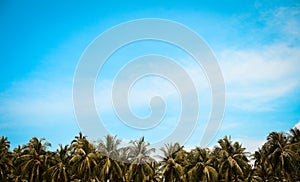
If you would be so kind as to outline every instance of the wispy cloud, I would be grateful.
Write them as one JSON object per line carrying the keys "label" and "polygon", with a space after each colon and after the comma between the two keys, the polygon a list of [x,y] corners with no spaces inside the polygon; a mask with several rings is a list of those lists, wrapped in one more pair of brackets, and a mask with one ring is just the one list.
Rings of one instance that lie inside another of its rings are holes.
{"label": "wispy cloud", "polygon": [[242,144],[243,147],[247,149],[245,150],[252,153],[258,150],[258,148],[262,148],[261,147],[265,142],[265,140],[261,139],[257,139],[246,137],[243,137],[239,138],[233,138],[233,141],[237,141]]}
{"label": "wispy cloud", "polygon": [[[229,104],[231,104],[235,107],[247,110],[270,110],[273,106],[269,103],[272,101],[295,90],[299,85],[300,79],[297,75],[300,70],[300,64],[299,60],[300,54],[300,47],[290,47],[283,44],[271,45],[262,49],[250,50],[226,50],[220,53],[219,57],[221,66],[227,87],[227,93]],[[263,103],[264,107],[260,107]]]}
{"label": "wispy cloud", "polygon": [[292,44],[300,40],[300,34],[299,30],[300,24],[299,20],[300,18],[300,9],[299,5],[297,6],[283,6],[269,10],[261,11],[260,18],[259,16],[259,21],[266,24],[265,25],[262,31],[268,32],[268,34],[273,34],[277,35],[275,41],[283,41]]}
{"label": "wispy cloud", "polygon": [[19,123],[34,124],[44,124],[48,122],[52,123],[54,122],[59,123],[60,121],[56,118],[64,118],[68,117],[73,119],[72,102],[72,95],[69,93],[72,93],[72,82],[68,83],[61,81],[35,79],[33,80],[27,80],[15,82],[14,86],[5,92],[1,94],[1,103],[0,112],[2,117],[6,117],[18,122]]}
{"label": "wispy cloud", "polygon": [[[130,106],[134,109],[138,109],[147,105],[149,105],[150,101],[154,96],[158,96],[163,98],[165,102],[169,102],[171,109],[174,105],[174,103],[181,104],[179,100],[183,97],[189,97],[189,95],[181,95],[181,92],[186,93],[190,93],[193,87],[187,85],[181,88],[185,90],[179,90],[178,84],[174,83],[171,78],[164,78],[157,75],[148,75],[131,84],[133,85],[130,90],[119,91],[123,93],[128,93],[129,97],[129,101]],[[197,63],[193,60],[189,58],[179,59],[180,64],[189,76],[193,83],[198,94],[199,100],[204,101],[203,103],[209,102],[210,88],[205,73]],[[99,111],[105,112],[112,109],[112,85],[114,82],[114,77],[110,79],[101,79],[96,83],[95,92],[95,97],[97,106]],[[187,84],[185,79],[174,70],[171,77],[176,77],[182,85]],[[127,79],[117,83],[121,85],[120,89],[126,89]],[[142,68],[146,73],[150,65],[144,64]],[[161,69],[167,69],[166,67]]]}

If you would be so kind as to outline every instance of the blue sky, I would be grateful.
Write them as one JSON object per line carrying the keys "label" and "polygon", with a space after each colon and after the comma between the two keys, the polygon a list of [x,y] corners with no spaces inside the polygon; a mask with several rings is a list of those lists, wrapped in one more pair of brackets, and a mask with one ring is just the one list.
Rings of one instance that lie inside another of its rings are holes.
{"label": "blue sky", "polygon": [[[222,126],[211,145],[216,144],[217,139],[229,134],[252,151],[261,145],[270,131],[287,131],[300,121],[300,4],[296,1],[219,1],[186,2],[174,1],[141,1],[120,2],[92,1],[88,3],[68,1],[61,2],[45,1],[25,1],[0,1],[0,18],[1,26],[0,33],[1,47],[0,62],[0,135],[7,135],[13,147],[26,142],[33,136],[44,137],[56,148],[59,143],[68,144],[80,130],[74,115],[72,97],[72,83],[77,64],[86,47],[100,34],[111,27],[127,21],[143,18],[160,18],[172,20],[185,25],[197,33],[209,46],[214,52],[224,76],[226,88],[226,106]],[[173,57],[195,79],[201,106],[199,124],[186,144],[189,148],[199,144],[206,118],[210,111],[209,86],[201,69],[183,52],[169,45],[150,41],[124,47],[108,60],[95,84],[95,101],[100,116],[112,134],[117,135],[126,140],[136,139],[143,134],[149,142],[154,142],[176,127],[172,122],[178,115],[180,99],[171,85],[158,78],[148,78],[135,85],[130,96],[133,112],[142,117],[149,113],[148,103],[150,94],[157,93],[167,97],[167,116],[158,130],[134,131],[120,125],[109,104],[108,96],[113,79],[119,68],[131,59],[149,52]]]}

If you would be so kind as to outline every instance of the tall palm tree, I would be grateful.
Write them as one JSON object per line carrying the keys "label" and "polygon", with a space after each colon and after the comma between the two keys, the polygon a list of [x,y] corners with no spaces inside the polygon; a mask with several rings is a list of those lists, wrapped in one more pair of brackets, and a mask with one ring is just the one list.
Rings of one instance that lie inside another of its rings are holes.
{"label": "tall palm tree", "polygon": [[268,153],[269,153],[267,148],[266,145],[263,145],[261,149],[260,147],[257,152],[256,150],[252,156],[255,161],[254,164],[254,169],[253,169],[251,178],[255,178],[258,181],[268,181],[272,180],[272,167],[269,162],[268,157]]}
{"label": "tall palm tree", "polygon": [[131,146],[129,146],[129,160],[131,163],[128,170],[127,179],[129,181],[142,181],[140,182],[150,181],[151,179],[155,174],[155,169],[153,169],[153,165],[150,164],[155,160],[149,155],[156,150],[153,148],[148,149],[147,147],[150,145],[149,143],[144,141],[144,137],[143,136],[140,140],[132,141],[130,142]]}
{"label": "tall palm tree", "polygon": [[10,142],[8,141],[7,137],[2,136],[0,139],[0,181],[2,181],[4,182],[8,180],[8,176],[11,171],[13,166],[12,167],[11,154],[9,150],[10,146]]}
{"label": "tall palm tree", "polygon": [[220,154],[219,161],[219,173],[222,180],[229,181],[235,181],[244,180],[244,177],[246,170],[247,172],[250,167],[249,163],[248,165],[247,153],[245,152],[245,148],[241,148],[243,147],[237,142],[236,141],[233,145],[231,139],[226,136],[225,135],[224,139],[219,140],[218,142],[220,146],[215,149],[216,151],[217,149],[219,156]]}
{"label": "tall palm tree", "polygon": [[53,162],[51,162],[55,165],[50,166],[44,175],[44,176],[52,182],[65,182],[70,181],[69,165],[69,160],[71,159],[70,152],[68,145],[65,145],[64,147],[60,144],[58,149],[57,150],[54,154],[52,158]]}
{"label": "tall palm tree", "polygon": [[24,146],[22,155],[17,159],[19,164],[20,164],[22,178],[27,180],[31,182],[37,182],[42,181],[42,175],[44,171],[46,171],[48,160],[48,155],[46,150],[51,144],[47,142],[44,142],[45,138],[38,139],[35,137],[31,139],[29,143]]}
{"label": "tall palm tree", "polygon": [[[298,155],[299,158],[300,154],[300,131],[299,129],[295,127],[290,130],[290,134],[289,139],[290,137],[290,142],[292,145],[292,150],[295,151]],[[300,160],[299,160],[295,162],[296,164],[294,165],[293,180],[296,181],[300,181]]]}
{"label": "tall palm tree", "polygon": [[244,181],[247,182],[259,182],[270,181],[268,180],[263,180],[260,176],[259,168],[257,168],[251,169],[253,168],[249,169],[251,171],[249,171],[247,176],[246,176]]}
{"label": "tall palm tree", "polygon": [[290,143],[296,143],[300,142],[300,129],[299,129],[295,127],[295,128],[290,129],[290,135],[291,133],[290,138]]}
{"label": "tall palm tree", "polygon": [[194,149],[189,153],[188,158],[188,166],[187,166],[189,169],[188,174],[190,181],[217,181],[218,177],[218,173],[216,169],[213,167],[212,162],[212,156],[211,158],[209,149],[204,149],[197,147],[198,148]]}
{"label": "tall palm tree", "polygon": [[291,174],[293,170],[293,166],[297,165],[296,164],[295,161],[299,160],[299,156],[293,149],[294,144],[289,143],[288,137],[283,133],[281,132],[271,132],[267,138],[266,146],[267,146],[269,151],[268,158],[269,160],[276,178],[274,179],[277,179],[281,181],[285,179],[291,181],[292,181],[292,177]]}
{"label": "tall palm tree", "polygon": [[108,135],[105,138],[105,142],[101,140],[98,146],[98,151],[103,155],[104,155],[103,159],[101,161],[101,170],[100,175],[102,176],[102,180],[107,181],[120,181],[124,179],[122,179],[123,173],[121,168],[121,164],[122,163],[118,162],[120,149],[118,148],[121,143],[121,140],[117,139],[115,135],[115,137]]}
{"label": "tall palm tree", "polygon": [[160,169],[165,181],[175,182],[177,181],[181,181],[184,170],[183,166],[181,166],[178,155],[178,152],[183,148],[178,144],[180,143],[171,144],[165,144],[165,146],[159,149],[163,152],[163,156],[159,156],[159,157],[161,160],[160,164],[161,168],[162,169]]}
{"label": "tall palm tree", "polygon": [[121,163],[121,167],[123,176],[123,181],[126,181],[128,178],[128,170],[131,164],[129,160],[129,151],[130,153],[129,147],[123,147],[119,149],[119,162]]}
{"label": "tall palm tree", "polygon": [[94,145],[89,142],[85,136],[82,136],[82,133],[80,133],[79,136],[75,137],[76,139],[72,141],[72,143],[71,147],[73,151],[72,157],[70,160],[70,164],[72,167],[72,178],[84,181],[89,181],[97,179],[96,172],[98,166],[97,165],[97,160],[101,157],[95,152],[95,148]]}
{"label": "tall palm tree", "polygon": [[19,144],[18,147],[14,148],[11,156],[12,156],[11,160],[13,165],[13,168],[12,173],[10,177],[10,181],[12,181],[17,182],[22,181],[22,172],[19,158],[23,153],[23,148],[25,147],[21,147]]}
{"label": "tall palm tree", "polygon": [[70,147],[60,145],[58,150],[54,152],[48,151],[47,147],[51,145],[43,139],[33,138],[25,145],[16,147],[12,152],[9,150],[10,144],[6,137],[0,137],[0,181],[29,182],[63,181],[86,182],[100,182],[114,181],[133,182],[137,181],[148,182],[168,181],[172,182],[185,181],[243,181],[247,182],[278,181],[300,181],[300,131],[296,128],[292,128],[289,133],[273,132],[268,135],[266,143],[251,156],[254,161],[253,167],[250,167],[245,150],[238,142],[232,142],[230,138],[226,137],[218,141],[218,145],[212,151],[197,147],[189,152],[186,152],[178,143],[172,144],[167,144],[160,149],[163,154],[159,163],[150,156],[154,150],[149,143],[144,141],[144,137],[138,140],[132,141],[128,147],[119,148],[121,141],[114,137],[109,135],[95,147],[81,132],[72,142]]}

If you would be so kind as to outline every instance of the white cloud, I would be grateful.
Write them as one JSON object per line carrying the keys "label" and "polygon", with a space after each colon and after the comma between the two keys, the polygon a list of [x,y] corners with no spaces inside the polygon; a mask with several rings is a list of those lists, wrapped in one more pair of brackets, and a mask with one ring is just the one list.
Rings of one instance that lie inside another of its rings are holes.
{"label": "white cloud", "polygon": [[[269,104],[273,100],[285,95],[294,90],[299,86],[300,78],[297,76],[300,71],[300,64],[299,60],[300,54],[300,47],[292,47],[282,44],[277,45],[267,46],[259,50],[226,50],[220,53],[220,65],[223,72],[227,88],[226,92],[228,102],[234,107],[246,110],[270,110],[273,106]],[[258,107],[262,105],[265,107]]]}
{"label": "white cloud", "polygon": [[282,7],[276,8],[266,11],[262,11],[261,15],[259,19],[261,21],[265,23],[266,24],[264,30],[265,32],[278,34],[280,36],[277,38],[281,40],[279,41],[283,41],[291,43],[298,39],[299,42],[300,34],[299,30],[300,24],[300,20],[299,22],[300,14],[300,7],[296,5],[297,6],[291,7]]}
{"label": "white cloud", "polygon": [[299,130],[300,128],[300,121],[294,126],[297,127]]}
{"label": "white cloud", "polygon": [[275,45],[269,46],[261,50],[226,50],[220,53],[220,63],[225,79],[226,83],[233,83],[237,84],[244,85],[251,83],[257,83],[265,81],[278,81],[279,79],[283,79],[299,70],[299,68],[295,66],[299,65],[299,57],[300,55],[299,48],[290,48],[285,45]]}
{"label": "white cloud", "polygon": [[257,148],[260,148],[265,142],[265,140],[249,138],[250,137],[242,137],[240,138],[233,138],[233,141],[237,141],[242,144],[242,147],[246,148],[246,151],[252,153],[253,153],[259,149]]}
{"label": "white cloud", "polygon": [[7,117],[19,123],[36,124],[45,124],[45,122],[55,123],[62,122],[60,118],[67,119],[65,118],[73,119],[72,98],[72,91],[71,82],[65,83],[67,82],[62,83],[59,81],[52,81],[40,80],[34,79],[36,80],[27,80],[15,82],[13,87],[9,89],[5,92],[1,94],[1,103],[0,112],[3,117]]}
{"label": "white cloud", "polygon": [[[128,93],[129,97],[128,97],[130,106],[137,109],[149,105],[151,99],[155,96],[160,96],[163,100],[172,104],[168,106],[174,107],[174,103],[181,105],[180,100],[183,97],[189,97],[189,95],[181,95],[180,91],[177,84],[172,82],[172,80],[168,80],[164,78],[152,76],[147,76],[140,79],[132,85],[131,90],[121,91],[123,93]],[[205,106],[210,100],[210,93],[209,84],[204,73],[199,66],[192,60],[187,59],[188,61],[184,60],[185,63],[181,63],[182,68],[184,68],[189,75],[195,87],[198,94],[199,99]],[[112,110],[112,85],[114,81],[112,77],[112,79],[100,80],[96,83],[95,91],[96,95],[95,96],[96,104],[98,111],[105,112]],[[186,80],[183,79],[178,73],[174,71],[172,77],[177,77],[176,79],[180,81],[182,85],[186,84],[181,91],[184,93],[190,93],[193,88],[187,84]],[[120,87],[125,90],[126,80],[122,80],[117,84],[124,85]],[[139,69],[145,69],[145,72],[147,72],[148,66],[144,64],[144,67]]]}

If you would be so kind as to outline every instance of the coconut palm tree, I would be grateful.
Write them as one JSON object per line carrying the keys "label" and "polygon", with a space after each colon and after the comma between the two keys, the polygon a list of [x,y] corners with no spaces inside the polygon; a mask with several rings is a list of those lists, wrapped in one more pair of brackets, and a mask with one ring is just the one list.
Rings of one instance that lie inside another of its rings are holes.
{"label": "coconut palm tree", "polygon": [[13,166],[12,167],[11,154],[9,150],[10,146],[10,142],[8,141],[7,137],[2,136],[0,139],[0,181],[2,181],[4,182],[8,180],[8,177],[11,171]]}
{"label": "coconut palm tree", "polygon": [[262,182],[267,181],[269,180],[264,180],[260,177],[259,173],[260,174],[257,168],[253,169],[248,169],[251,171],[249,171],[247,176],[246,176],[244,181],[247,182]]}
{"label": "coconut palm tree", "polygon": [[159,157],[162,161],[160,163],[161,169],[160,169],[165,181],[175,182],[177,181],[181,181],[183,173],[184,173],[184,168],[185,167],[181,166],[180,161],[178,161],[179,157],[175,157],[179,154],[177,153],[183,148],[178,144],[180,143],[171,144],[165,144],[165,146],[159,149],[163,152],[163,156],[159,156]]}
{"label": "coconut palm tree", "polygon": [[290,129],[290,143],[299,143],[300,141],[300,130],[299,129],[295,127],[295,128]]}
{"label": "coconut palm tree", "polygon": [[244,180],[244,176],[246,171],[251,167],[248,163],[247,154],[244,147],[243,149],[240,143],[236,142],[232,144],[230,137],[225,136],[224,139],[219,140],[218,142],[220,146],[221,147],[216,147],[215,150],[217,150],[220,157],[219,158],[219,172],[221,179],[220,177],[221,180],[230,181],[235,181]]}
{"label": "coconut palm tree", "polygon": [[142,181],[140,182],[150,181],[152,177],[153,178],[155,174],[155,170],[151,164],[151,162],[155,162],[153,158],[149,155],[156,150],[153,148],[148,149],[147,147],[150,145],[149,143],[144,141],[144,137],[143,136],[140,140],[132,141],[130,142],[131,146],[129,146],[129,152],[128,156],[131,163],[127,172],[127,180],[130,181]]}
{"label": "coconut palm tree", "polygon": [[117,139],[115,135],[115,137],[108,135],[105,138],[105,142],[101,140],[98,146],[98,151],[104,156],[100,163],[101,167],[101,170],[100,175],[102,176],[102,180],[105,181],[120,181],[124,179],[122,179],[123,173],[121,168],[121,164],[122,163],[118,162],[120,149],[118,148],[121,143],[121,140]]}
{"label": "coconut palm tree", "polygon": [[299,155],[293,149],[293,147],[298,144],[293,144],[289,143],[288,137],[283,133],[281,132],[271,132],[267,138],[266,146],[267,146],[269,152],[268,155],[268,159],[271,165],[273,172],[274,175],[275,173],[275,180],[281,180],[279,181],[285,180],[292,181],[292,178],[291,173],[293,172],[293,168],[296,164],[295,162],[299,160]]}
{"label": "coconut palm tree", "polygon": [[25,147],[21,147],[19,144],[18,147],[14,148],[12,153],[11,156],[11,160],[13,167],[12,173],[10,177],[10,181],[12,181],[17,182],[22,181],[22,174],[21,174],[22,172],[19,158],[22,154],[23,152],[23,148]]}
{"label": "coconut palm tree", "polygon": [[131,141],[129,147],[119,148],[121,141],[114,137],[109,135],[95,147],[81,132],[72,142],[70,147],[60,145],[58,150],[54,152],[47,151],[47,147],[51,145],[43,139],[33,138],[25,145],[16,147],[12,152],[9,150],[10,144],[6,137],[0,137],[0,181],[29,182],[73,181],[74,182],[95,182],[120,181],[133,182],[137,181],[148,182],[168,181],[172,182],[185,181],[242,181],[251,182],[274,181],[300,181],[300,131],[296,128],[292,128],[289,133],[273,132],[268,135],[266,143],[251,156],[254,161],[253,167],[249,166],[248,155],[244,148],[237,142],[232,142],[229,136],[218,141],[218,145],[212,150],[197,147],[189,152],[186,152],[178,143],[172,144],[167,144],[160,149],[163,154],[160,158],[159,164],[150,156],[155,149],[149,148],[150,144],[144,141],[144,137],[138,140]]}
{"label": "coconut palm tree", "polygon": [[213,167],[212,162],[212,157],[211,157],[209,149],[204,149],[197,147],[198,148],[194,149],[189,153],[188,158],[188,176],[190,181],[217,181],[218,179],[218,174],[217,170]]}
{"label": "coconut palm tree", "polygon": [[95,151],[95,149],[94,145],[89,142],[85,136],[82,136],[82,133],[80,133],[79,136],[75,137],[76,139],[72,141],[71,149],[73,150],[72,153],[73,156],[70,160],[70,164],[72,167],[72,179],[75,179],[85,181],[89,181],[97,179],[96,173],[97,167],[98,167],[97,162],[100,157]]}
{"label": "coconut palm tree", "polygon": [[46,149],[47,147],[51,146],[51,144],[47,142],[43,142],[46,140],[44,138],[38,139],[35,137],[31,139],[29,143],[24,146],[22,154],[17,160],[20,165],[21,169],[21,174],[22,178],[28,180],[26,181],[34,182],[38,182],[42,181],[42,176],[43,172],[45,172],[47,168],[48,159],[48,155]]}
{"label": "coconut palm tree", "polygon": [[268,153],[269,153],[266,147],[266,145],[263,145],[261,149],[260,147],[257,152],[256,150],[255,152],[252,156],[255,161],[254,164],[254,168],[252,171],[251,178],[255,178],[258,181],[268,181],[272,180],[272,167],[269,162],[268,157]]}
{"label": "coconut palm tree", "polygon": [[53,152],[52,161],[53,165],[49,167],[47,171],[45,172],[44,177],[45,178],[49,179],[52,182],[63,182],[70,181],[69,162],[70,158],[71,160],[70,151],[70,150],[67,144],[63,147],[60,143],[59,148],[54,154]]}
{"label": "coconut palm tree", "polygon": [[[298,155],[299,158],[300,154],[300,131],[299,129],[295,127],[290,130],[290,134],[289,139],[290,137],[289,141],[292,145],[292,150],[296,152]],[[295,162],[293,173],[293,180],[296,181],[300,181],[300,160],[299,160]]]}

